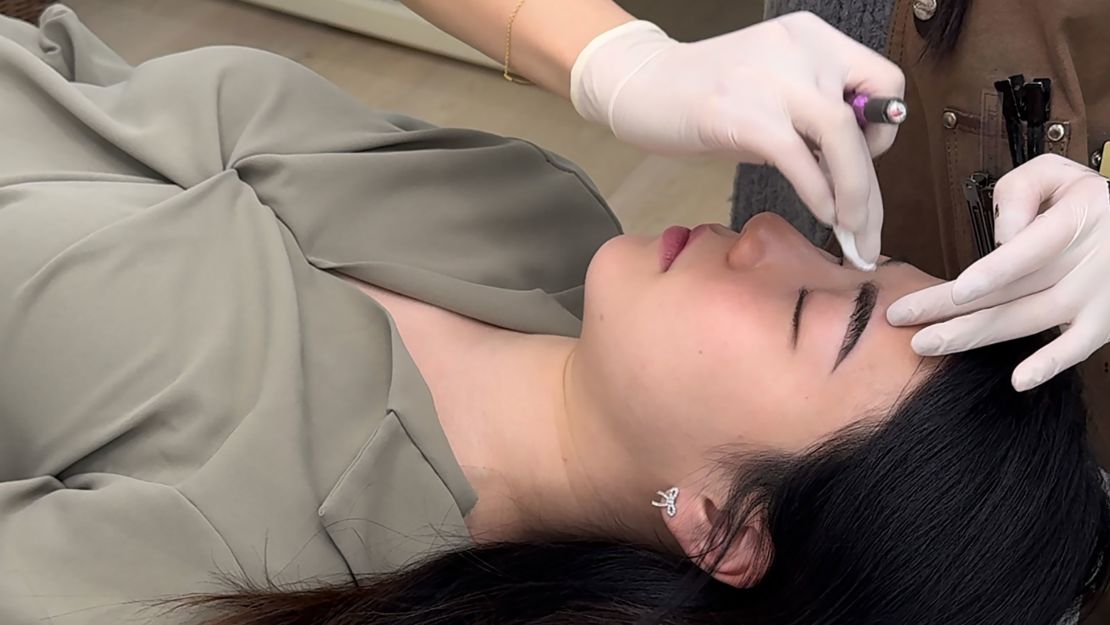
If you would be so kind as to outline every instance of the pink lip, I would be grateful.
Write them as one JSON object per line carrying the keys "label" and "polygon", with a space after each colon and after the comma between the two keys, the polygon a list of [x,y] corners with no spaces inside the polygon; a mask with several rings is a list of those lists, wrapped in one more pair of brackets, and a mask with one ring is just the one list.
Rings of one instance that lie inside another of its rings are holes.
{"label": "pink lip", "polygon": [[688,228],[683,226],[671,226],[664,231],[660,239],[660,258],[662,271],[667,271],[681,252],[686,246],[690,239],[692,231]]}

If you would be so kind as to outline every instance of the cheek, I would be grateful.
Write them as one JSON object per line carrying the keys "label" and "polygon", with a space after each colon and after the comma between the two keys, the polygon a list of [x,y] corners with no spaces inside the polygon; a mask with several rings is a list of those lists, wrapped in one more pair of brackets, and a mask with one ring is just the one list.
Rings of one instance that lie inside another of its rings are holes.
{"label": "cheek", "polygon": [[[713,428],[719,444],[733,441],[768,449],[800,451],[858,419],[864,412],[855,406],[860,394],[829,378],[834,351],[795,350],[791,347],[789,318],[766,311],[765,315],[749,320],[746,327],[733,328],[727,339],[715,341],[713,351],[698,355],[705,360],[696,370],[696,378],[689,381],[702,387],[699,403],[705,411],[718,419]],[[829,340],[835,339],[843,327],[829,328]],[[812,325],[807,338],[812,339],[822,332]],[[705,318],[705,327],[711,327],[713,322]]]}
{"label": "cheek", "polygon": [[672,369],[651,367],[641,381],[641,393],[653,397],[651,404],[665,411],[659,416],[673,424],[674,429],[697,450],[709,450],[730,444],[741,444],[758,448],[794,452],[803,450],[855,421],[867,412],[853,405],[861,398],[859,394],[849,394],[839,385],[820,379],[811,363],[783,346],[783,342],[765,331],[735,331],[728,340],[707,337],[702,345],[692,344],[671,356]]}
{"label": "cheek", "polygon": [[766,382],[760,391],[752,396],[748,406],[750,418],[746,426],[749,441],[762,447],[793,452],[802,451],[858,420],[865,412],[855,406],[859,397],[847,394],[841,385],[815,383],[811,375],[787,371]]}
{"label": "cheek", "polygon": [[600,250],[587,280],[587,303],[583,337],[599,383],[644,424],[654,423],[692,449],[711,449],[722,444],[741,443],[790,450],[803,448],[840,423],[850,411],[839,406],[842,398],[828,395],[814,379],[815,366],[790,348],[790,322],[793,306],[788,297],[777,297],[767,289],[739,288],[734,277],[716,282],[706,278],[695,281],[661,279],[656,276],[640,278],[624,264],[638,251],[626,241],[615,241]]}
{"label": "cheek", "polygon": [[661,310],[658,319],[669,319],[664,325],[644,330],[657,338],[642,346],[637,358],[645,364],[643,393],[654,396],[653,402],[686,427],[695,423],[701,435],[709,435],[708,444],[722,444],[742,438],[742,428],[753,399],[774,391],[780,386],[777,374],[785,368],[784,353],[788,335],[777,336],[760,320],[757,309],[737,305],[739,297],[723,305],[712,296],[685,300],[685,305]]}

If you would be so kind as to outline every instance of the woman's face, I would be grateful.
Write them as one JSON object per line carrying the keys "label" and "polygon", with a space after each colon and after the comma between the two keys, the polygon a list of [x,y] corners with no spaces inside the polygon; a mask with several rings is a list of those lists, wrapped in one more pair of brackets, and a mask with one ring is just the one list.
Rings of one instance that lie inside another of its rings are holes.
{"label": "woman's face", "polygon": [[801,450],[869,414],[886,412],[910,386],[922,362],[909,348],[913,329],[891,327],[885,320],[885,308],[903,294],[940,282],[906,263],[886,262],[874,274],[857,271],[812,245],[783,219],[766,213],[751,219],[739,235],[723,226],[698,226],[670,264],[663,258],[682,238],[622,236],[609,241],[596,255],[587,275],[584,324],[575,366],[586,367],[592,391],[600,394],[635,444],[690,457],[695,450],[704,453],[732,443],[792,451]]}

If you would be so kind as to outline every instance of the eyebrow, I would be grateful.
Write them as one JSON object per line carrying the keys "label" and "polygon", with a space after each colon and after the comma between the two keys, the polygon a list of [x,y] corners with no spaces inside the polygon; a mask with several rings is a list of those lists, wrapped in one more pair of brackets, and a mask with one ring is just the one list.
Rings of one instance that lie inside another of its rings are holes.
{"label": "eyebrow", "polygon": [[[855,307],[849,319],[849,323],[841,349],[833,367],[833,372],[855,346],[870,320],[875,304],[877,286],[872,282],[861,283],[855,302]],[[792,317],[791,343],[792,349],[796,349],[799,336],[801,315],[805,302],[811,291],[804,287],[799,290]],[[907,262],[896,258],[889,257],[878,263],[878,267],[889,265],[901,265]]]}
{"label": "eyebrow", "polygon": [[877,300],[878,286],[873,282],[864,282],[860,286],[855,299],[854,309],[849,318],[844,338],[832,369],[833,372],[852,351],[870,322]]}

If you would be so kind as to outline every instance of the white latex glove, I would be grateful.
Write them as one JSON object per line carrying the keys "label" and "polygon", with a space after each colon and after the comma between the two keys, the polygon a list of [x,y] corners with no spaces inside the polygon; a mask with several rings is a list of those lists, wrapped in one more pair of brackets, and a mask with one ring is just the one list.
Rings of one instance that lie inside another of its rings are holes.
{"label": "white latex glove", "polygon": [[794,13],[725,35],[693,43],[678,43],[648,21],[629,22],[597,37],[579,54],[571,73],[571,100],[584,118],[608,124],[617,137],[643,148],[673,154],[715,153],[744,163],[771,164],[779,169],[818,219],[829,225],[838,225],[856,234],[859,251],[868,263],[877,260],[882,219],[882,203],[871,158],[887,150],[896,138],[897,126],[874,124],[862,132],[844,95],[857,92],[880,97],[903,97],[905,81],[900,68],[810,13]]}
{"label": "white latex glove", "polygon": [[1013,373],[1012,384],[1018,391],[1030,389],[1083,360],[1110,340],[1110,191],[1109,181],[1090,169],[1056,155],[1042,155],[1004,176],[996,185],[996,239],[1002,246],[967,268],[956,280],[905,296],[888,308],[888,320],[895,325],[919,324],[951,319],[921,330],[912,339],[913,348],[921,355],[943,355],[1026,336],[1057,326],[1067,326],[1062,335],[1020,364]]}

